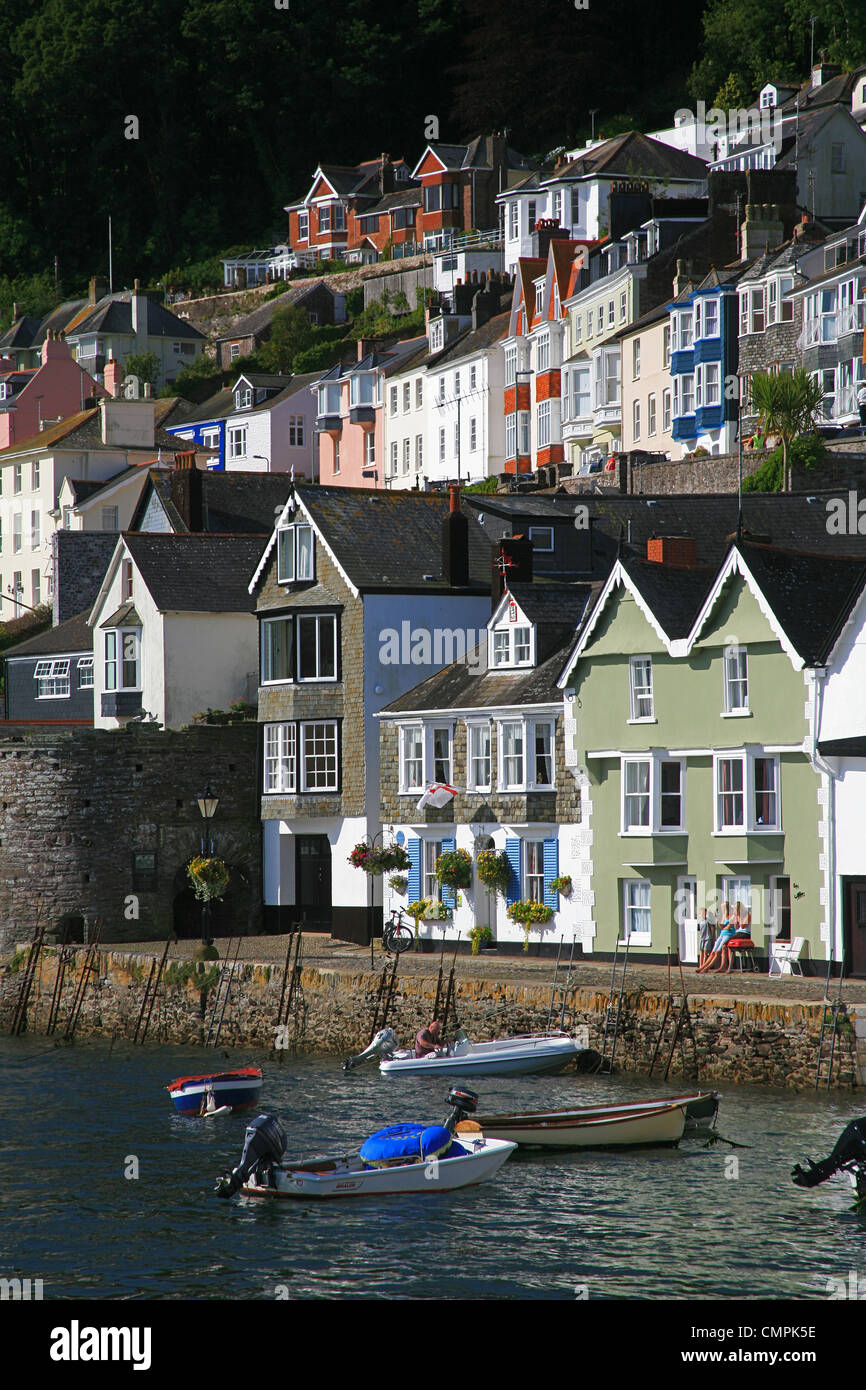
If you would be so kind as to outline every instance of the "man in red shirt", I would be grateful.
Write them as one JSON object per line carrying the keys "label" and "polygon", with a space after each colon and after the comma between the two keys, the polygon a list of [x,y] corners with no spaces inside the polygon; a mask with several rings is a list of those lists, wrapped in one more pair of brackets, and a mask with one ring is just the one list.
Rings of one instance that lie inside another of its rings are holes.
{"label": "man in red shirt", "polygon": [[415,1052],[415,1057],[420,1058],[436,1051],[441,1045],[442,1023],[434,1019],[426,1028],[422,1028],[416,1035]]}

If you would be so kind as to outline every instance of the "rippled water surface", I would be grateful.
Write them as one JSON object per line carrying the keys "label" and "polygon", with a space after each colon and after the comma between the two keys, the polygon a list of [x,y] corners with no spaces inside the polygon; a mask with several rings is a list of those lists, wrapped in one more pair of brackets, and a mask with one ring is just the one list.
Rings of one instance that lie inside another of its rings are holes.
{"label": "rippled water surface", "polygon": [[[827,1298],[830,1279],[866,1278],[866,1223],[850,1214],[852,1191],[843,1175],[812,1192],[801,1192],[788,1179],[793,1160],[827,1153],[844,1124],[865,1110],[862,1096],[800,1096],[754,1088],[724,1088],[718,1129],[745,1148],[681,1146],[678,1150],[536,1155],[511,1159],[491,1182],[455,1192],[353,1199],[324,1204],[221,1202],[212,1193],[215,1176],[235,1163],[243,1146],[244,1116],[198,1121],[177,1117],[162,1086],[174,1076],[203,1071],[213,1055],[187,1049],[130,1049],[83,1043],[59,1049],[43,1039],[1,1040],[0,1049],[0,1276],[43,1278],[45,1298],[273,1298],[278,1284],[293,1298],[354,1296],[468,1298],[574,1298],[577,1285],[587,1285],[590,1298]],[[345,1076],[337,1061],[222,1054],[222,1065],[259,1064],[266,1070],[261,1109],[276,1112],[288,1129],[290,1154],[353,1147],[375,1129],[397,1121],[442,1118],[448,1082],[434,1079],[387,1080],[373,1068]],[[682,1088],[626,1077],[604,1079],[567,1074],[560,1077],[489,1079],[476,1082],[484,1110],[540,1108],[655,1095]],[[138,1180],[123,1177],[129,1156],[139,1159]],[[739,1177],[726,1177],[732,1154],[739,1162]]]}

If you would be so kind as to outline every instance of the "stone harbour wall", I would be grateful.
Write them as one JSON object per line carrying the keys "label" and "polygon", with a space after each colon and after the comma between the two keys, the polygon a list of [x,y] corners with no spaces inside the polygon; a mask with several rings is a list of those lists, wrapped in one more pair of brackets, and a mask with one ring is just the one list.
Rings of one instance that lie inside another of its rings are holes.
{"label": "stone harbour wall", "polygon": [[[296,997],[284,1032],[278,1036],[276,1020],[283,986],[283,968],[250,962],[238,966],[219,1045],[348,1057],[369,1043],[382,969],[357,972],[302,967]],[[813,1087],[824,1004],[696,996],[689,1001],[701,1085],[744,1083],[807,1090]],[[84,996],[76,1036],[100,1036],[131,1041],[139,1017],[153,957],[102,951]],[[472,979],[457,981],[457,1011],[460,1022],[475,1040],[543,1030],[547,1024],[550,986]],[[147,1042],[192,1045],[204,1044],[221,963],[170,962],[154,1005]],[[616,1051],[617,1071],[646,1075],[658,1041],[666,1004],[666,995],[646,990],[626,996]],[[396,996],[387,1020],[405,1045],[433,1013],[438,971],[425,975],[398,976]],[[866,1006],[850,1006],[837,1041],[832,1085],[850,1089],[866,1083],[862,1042],[866,1037]],[[590,1046],[601,1052],[607,992],[583,988],[570,993],[566,1027],[587,1026]],[[28,1009],[28,1031],[44,1034],[51,1005],[59,950],[43,950]],[[9,1032],[27,952],[20,949],[0,965],[0,1031]],[[55,1033],[62,1038],[86,954],[78,949],[66,974]],[[689,1041],[675,1051],[670,1079],[693,1082],[693,1051]],[[668,1059],[672,1028],[669,1022],[654,1074],[661,1079]]]}

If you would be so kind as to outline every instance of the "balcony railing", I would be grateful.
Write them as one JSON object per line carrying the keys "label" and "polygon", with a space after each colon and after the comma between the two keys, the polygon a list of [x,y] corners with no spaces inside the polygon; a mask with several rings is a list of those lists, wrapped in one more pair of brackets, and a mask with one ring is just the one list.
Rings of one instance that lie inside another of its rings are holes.
{"label": "balcony railing", "polygon": [[864,307],[866,307],[866,300],[861,299],[855,303],[846,306],[837,312],[835,321],[836,333],[837,338],[845,333],[856,332],[863,332],[866,321],[864,314]]}
{"label": "balcony railing", "polygon": [[483,231],[478,231],[453,237],[448,247],[450,251],[461,251],[477,249],[497,248],[503,245],[504,237],[500,228]]}

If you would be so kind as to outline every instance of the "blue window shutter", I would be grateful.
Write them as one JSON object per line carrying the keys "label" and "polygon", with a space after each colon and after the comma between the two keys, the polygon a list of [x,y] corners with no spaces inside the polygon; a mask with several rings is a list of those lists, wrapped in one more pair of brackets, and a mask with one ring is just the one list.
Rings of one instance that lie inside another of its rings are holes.
{"label": "blue window shutter", "polygon": [[[456,893],[454,889],[443,885],[441,892],[441,900],[443,904],[453,909],[456,905]],[[453,852],[456,848],[456,838],[448,838],[442,840],[442,853]]]}
{"label": "blue window shutter", "polygon": [[521,892],[521,841],[517,838],[506,838],[505,852],[509,862],[511,872],[506,895],[506,902],[508,906],[520,900]]}
{"label": "blue window shutter", "polygon": [[554,838],[546,838],[543,842],[543,864],[544,886],[543,900],[545,905],[553,909],[558,908],[558,894],[549,888],[550,883],[558,877],[558,840]]}
{"label": "blue window shutter", "polygon": [[410,903],[418,901],[421,896],[421,840],[414,836],[408,839],[406,846],[410,861],[408,876],[408,897]]}

